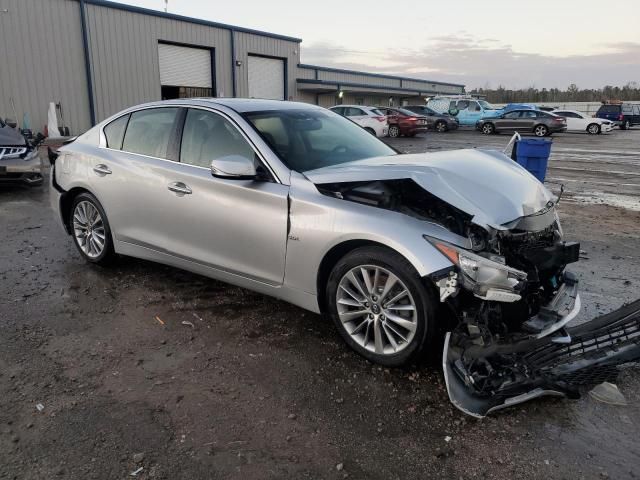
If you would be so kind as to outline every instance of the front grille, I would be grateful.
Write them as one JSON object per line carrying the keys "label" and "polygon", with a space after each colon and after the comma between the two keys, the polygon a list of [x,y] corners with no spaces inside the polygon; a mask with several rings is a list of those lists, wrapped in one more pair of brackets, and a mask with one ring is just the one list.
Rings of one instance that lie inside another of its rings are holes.
{"label": "front grille", "polygon": [[27,149],[26,147],[0,147],[0,160],[7,158],[15,158],[19,157],[25,153],[26,153]]}

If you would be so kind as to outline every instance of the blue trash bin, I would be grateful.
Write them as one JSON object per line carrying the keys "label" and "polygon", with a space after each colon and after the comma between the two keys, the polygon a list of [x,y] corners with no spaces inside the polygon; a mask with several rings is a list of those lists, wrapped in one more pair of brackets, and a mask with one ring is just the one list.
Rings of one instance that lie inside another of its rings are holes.
{"label": "blue trash bin", "polygon": [[540,182],[544,182],[547,170],[548,160],[550,155],[552,139],[522,138],[515,143],[512,157],[519,164],[536,177]]}

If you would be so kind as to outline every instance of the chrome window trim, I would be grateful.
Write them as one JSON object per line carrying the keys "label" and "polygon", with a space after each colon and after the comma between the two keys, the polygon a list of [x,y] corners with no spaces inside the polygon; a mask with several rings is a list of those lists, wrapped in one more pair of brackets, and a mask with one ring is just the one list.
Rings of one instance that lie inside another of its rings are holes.
{"label": "chrome window trim", "polygon": [[99,127],[99,148],[115,152],[120,152],[154,160],[159,160],[173,164],[181,164],[210,171],[210,169],[163,158],[151,156],[119,149],[114,149],[107,146],[106,136],[104,132],[105,127],[124,116],[133,114],[139,111],[162,108],[193,108],[212,112],[221,116],[229,121],[239,132],[252,149],[262,163],[267,169],[274,179],[276,183],[286,185],[279,176],[261,151],[234,118],[226,112],[213,107],[200,105],[179,103],[181,104],[161,104],[149,105],[139,108],[134,108],[126,110],[116,117],[111,117]]}

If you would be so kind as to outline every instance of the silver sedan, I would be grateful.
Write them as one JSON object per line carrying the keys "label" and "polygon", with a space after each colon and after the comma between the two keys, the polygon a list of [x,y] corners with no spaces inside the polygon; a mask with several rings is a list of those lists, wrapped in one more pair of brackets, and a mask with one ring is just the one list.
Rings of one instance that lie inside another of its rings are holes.
{"label": "silver sedan", "polygon": [[561,329],[578,312],[577,280],[565,271],[565,265],[578,259],[578,245],[563,242],[554,196],[530,174],[499,152],[474,150],[402,155],[349,120],[320,107],[301,103],[238,99],[195,99],[152,103],[130,108],[104,121],[61,149],[51,176],[52,206],[81,254],[89,263],[108,264],[116,255],[138,257],[178,267],[279,298],[313,312],[329,314],[348,345],[369,360],[392,367],[414,361],[448,330],[462,332],[471,343],[506,338],[507,333],[536,339]]}

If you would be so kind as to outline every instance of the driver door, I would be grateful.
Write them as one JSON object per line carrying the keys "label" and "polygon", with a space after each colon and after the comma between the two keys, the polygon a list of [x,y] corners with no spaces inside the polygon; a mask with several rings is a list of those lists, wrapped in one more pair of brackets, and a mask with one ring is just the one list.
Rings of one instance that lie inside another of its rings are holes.
{"label": "driver door", "polygon": [[[209,110],[189,108],[186,114],[180,147],[179,162],[171,163],[171,171],[167,172],[162,203],[165,213],[166,244],[171,253],[185,260],[195,262],[227,272],[274,285],[282,284],[284,273],[287,232],[289,187],[279,183],[268,174],[259,157],[238,126],[222,115]],[[253,159],[264,179],[225,179],[212,176],[210,161],[231,155],[239,155]]]}

